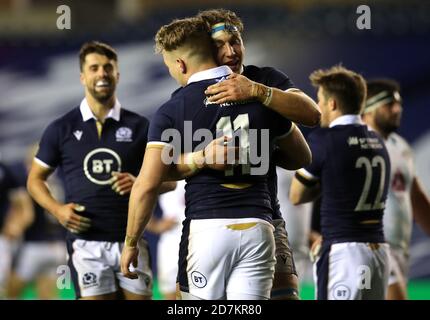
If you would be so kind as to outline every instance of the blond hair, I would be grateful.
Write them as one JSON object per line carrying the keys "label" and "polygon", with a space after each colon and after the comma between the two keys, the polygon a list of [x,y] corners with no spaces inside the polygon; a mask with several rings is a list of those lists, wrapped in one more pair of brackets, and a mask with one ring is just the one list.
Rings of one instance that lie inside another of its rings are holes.
{"label": "blond hair", "polygon": [[187,50],[188,56],[195,56],[204,59],[213,58],[213,43],[206,29],[205,24],[201,19],[193,17],[194,18],[177,19],[167,25],[162,26],[158,31],[155,37],[155,51],[158,53],[165,51],[169,52],[181,49]]}

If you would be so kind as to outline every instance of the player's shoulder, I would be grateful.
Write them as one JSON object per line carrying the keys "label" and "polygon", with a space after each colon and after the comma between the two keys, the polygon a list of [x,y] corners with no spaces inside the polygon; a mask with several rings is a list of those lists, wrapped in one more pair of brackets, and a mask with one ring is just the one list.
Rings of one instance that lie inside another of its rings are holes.
{"label": "player's shoulder", "polygon": [[272,67],[266,66],[261,67],[253,65],[247,65],[245,66],[244,67],[244,73],[269,73],[274,71],[278,71],[277,69]]}
{"label": "player's shoulder", "polygon": [[400,145],[404,147],[410,148],[410,146],[406,139],[404,138],[398,134],[394,132],[390,134],[387,140],[387,141],[391,143]]}
{"label": "player's shoulder", "polygon": [[412,149],[410,145],[405,138],[394,132],[389,135],[387,141],[386,139],[386,144],[389,148],[391,146],[394,148],[402,149],[404,151],[410,152],[413,150]]}
{"label": "player's shoulder", "polygon": [[80,111],[79,106],[77,106],[65,114],[57,118],[51,122],[48,126],[51,130],[54,129],[60,129],[66,127],[68,127],[75,124],[76,122],[83,121],[82,115]]}
{"label": "player's shoulder", "polygon": [[283,90],[287,90],[296,87],[292,81],[286,74],[279,70],[275,68],[266,66],[264,67],[258,67],[253,65],[249,65],[244,67],[243,75],[251,80],[273,87]]}
{"label": "player's shoulder", "polygon": [[169,113],[173,112],[178,105],[182,103],[184,98],[182,90],[181,92],[179,92],[173,96],[167,101],[165,102],[158,108],[156,113]]}
{"label": "player's shoulder", "polygon": [[260,66],[250,65],[246,65],[245,67],[244,65],[244,70],[243,74],[246,76],[254,77],[275,76],[287,77],[287,75],[283,72],[276,68],[268,66],[258,67]]}
{"label": "player's shoulder", "polygon": [[184,87],[180,87],[178,88],[171,94],[171,98],[172,98],[178,94],[183,88]]}
{"label": "player's shoulder", "polygon": [[319,127],[314,129],[309,133],[308,138],[308,139],[312,139],[314,141],[324,141],[327,137],[329,135],[333,134],[333,130],[330,130],[333,128],[329,128],[323,127],[325,128]]}

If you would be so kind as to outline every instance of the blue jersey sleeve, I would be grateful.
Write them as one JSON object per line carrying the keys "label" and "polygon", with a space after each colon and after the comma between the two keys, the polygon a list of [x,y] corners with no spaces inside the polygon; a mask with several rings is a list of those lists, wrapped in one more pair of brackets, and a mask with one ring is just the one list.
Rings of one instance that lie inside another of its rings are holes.
{"label": "blue jersey sleeve", "polygon": [[285,118],[284,118],[277,114],[274,114],[277,120],[277,124],[275,132],[275,136],[279,138],[281,138],[291,133],[295,126],[291,121]]}
{"label": "blue jersey sleeve", "polygon": [[59,128],[55,122],[48,126],[45,130],[43,134],[40,142],[38,151],[35,157],[36,161],[43,166],[53,168],[57,167],[60,163],[61,156],[60,153],[60,135]]}
{"label": "blue jersey sleeve", "polygon": [[150,123],[149,122],[145,117],[141,117],[141,125],[143,128],[141,132],[141,136],[142,138],[145,142],[145,145],[148,140],[149,126]]}
{"label": "blue jersey sleeve", "polygon": [[317,180],[321,179],[322,169],[325,161],[327,149],[326,151],[326,135],[327,131],[323,129],[317,129],[313,131],[308,135],[308,144],[312,153],[312,163],[299,171],[303,175],[310,179]]}
{"label": "blue jersey sleeve", "polygon": [[153,117],[150,122],[148,136],[148,144],[161,143],[171,143],[173,139],[172,134],[174,130],[175,126],[175,120],[173,112],[175,110],[175,106],[169,101],[169,102],[159,108]]}

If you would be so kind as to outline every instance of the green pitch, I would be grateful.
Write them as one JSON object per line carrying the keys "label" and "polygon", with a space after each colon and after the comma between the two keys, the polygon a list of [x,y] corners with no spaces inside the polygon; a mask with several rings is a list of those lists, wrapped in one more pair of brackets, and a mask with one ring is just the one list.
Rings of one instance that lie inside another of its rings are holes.
{"label": "green pitch", "polygon": [[[409,282],[408,289],[409,299],[414,300],[430,300],[430,280],[417,280]],[[303,284],[300,291],[300,295],[303,300],[314,300],[314,289],[313,284]],[[73,289],[58,290],[58,295],[59,299],[74,299],[74,293]],[[29,285],[25,290],[22,297],[24,299],[37,299],[36,293],[33,286]],[[154,300],[158,300],[162,299],[162,295],[160,293],[158,289],[157,280],[154,283]]]}

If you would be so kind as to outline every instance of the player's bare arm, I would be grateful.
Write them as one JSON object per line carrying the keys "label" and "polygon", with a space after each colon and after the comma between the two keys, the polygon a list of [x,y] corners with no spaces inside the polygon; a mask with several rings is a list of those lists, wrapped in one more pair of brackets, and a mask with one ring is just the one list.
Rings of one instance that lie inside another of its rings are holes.
{"label": "player's bare arm", "polygon": [[[112,185],[112,189],[116,192],[121,195],[125,195],[130,193],[133,185],[136,179],[136,177],[131,174],[127,172],[112,172],[113,180]],[[160,189],[160,194],[167,192],[172,191],[176,188],[176,182],[173,181],[163,182],[163,183]]]}
{"label": "player's bare arm", "polygon": [[137,262],[138,252],[137,243],[142,233],[149,221],[153,212],[162,183],[166,178],[169,167],[169,165],[163,163],[162,158],[163,148],[159,148],[154,146],[149,146],[146,150],[142,167],[140,172],[132,188],[130,196],[128,217],[127,230],[124,248],[121,257],[121,270],[125,277],[132,279],[137,279],[137,274],[129,270],[130,265],[137,266]]}
{"label": "player's bare arm", "polygon": [[27,188],[30,194],[37,203],[55,216],[62,225],[74,233],[79,233],[88,230],[90,226],[91,220],[85,217],[79,215],[75,212],[81,212],[85,210],[84,207],[74,203],[62,204],[55,200],[46,184],[46,180],[53,171],[54,170],[43,167],[34,161],[29,174],[27,182]]}
{"label": "player's bare arm", "polygon": [[296,170],[300,168],[304,167],[310,164],[312,160],[312,154],[310,149],[303,135],[300,130],[297,126],[293,125],[292,131],[286,136],[276,140],[277,147],[275,155],[275,161],[277,165],[287,170]]}
{"label": "player's bare arm", "polygon": [[8,211],[5,218],[4,225],[1,231],[1,233],[10,239],[17,239],[21,237],[27,228],[31,225],[34,220],[35,213],[34,212],[34,208],[30,197],[29,196],[27,191],[23,188],[18,189],[13,191],[10,198],[10,203]]}
{"label": "player's bare arm", "polygon": [[242,101],[252,99],[256,99],[277,113],[290,120],[299,124],[312,127],[319,124],[321,115],[317,104],[307,95],[298,89],[292,89],[285,91],[255,82],[240,74],[231,74],[228,79],[208,87],[205,94],[209,95],[208,100],[214,103],[221,104],[230,101]]}
{"label": "player's bare arm", "polygon": [[430,236],[430,201],[417,177],[414,177],[412,184],[411,193],[411,200],[414,218],[423,230]]}
{"label": "player's bare arm", "polygon": [[146,226],[146,230],[154,234],[161,234],[172,229],[178,225],[178,220],[171,218],[162,218],[156,219],[158,218],[151,217],[151,218]]}
{"label": "player's bare arm", "polygon": [[321,195],[321,190],[319,182],[311,180],[307,181],[305,177],[298,171],[292,181],[290,187],[289,198],[293,205],[296,205],[313,201],[317,199]]}

